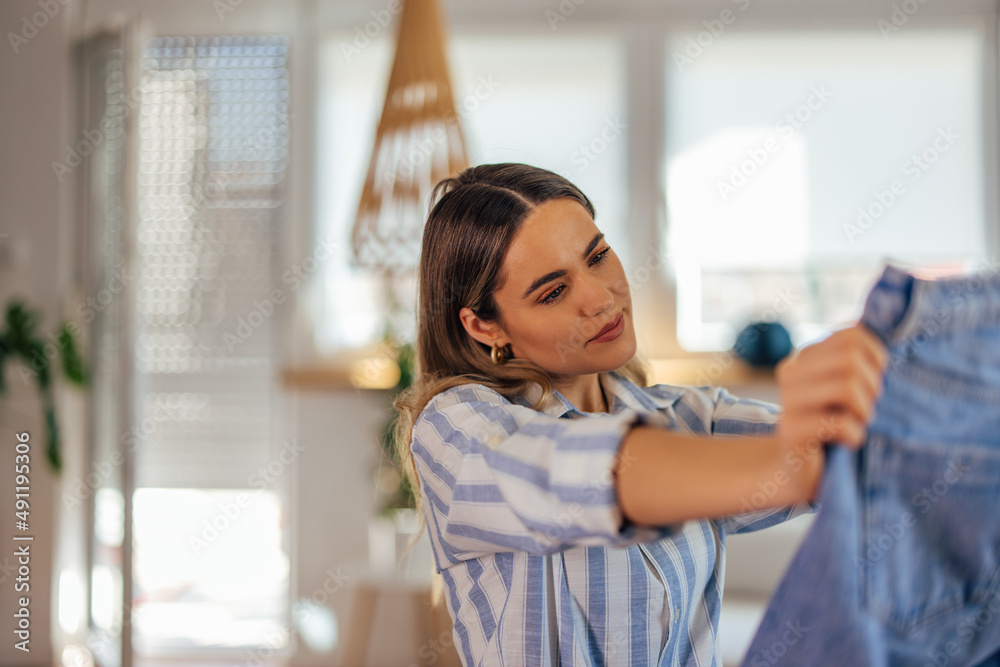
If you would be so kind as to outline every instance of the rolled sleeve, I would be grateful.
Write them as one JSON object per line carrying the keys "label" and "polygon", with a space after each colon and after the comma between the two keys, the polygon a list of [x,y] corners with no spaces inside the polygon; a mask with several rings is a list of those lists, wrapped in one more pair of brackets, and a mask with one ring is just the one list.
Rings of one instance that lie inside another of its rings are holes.
{"label": "rolled sleeve", "polygon": [[537,554],[549,554],[577,546],[621,546],[658,539],[674,532],[678,527],[647,528],[626,522],[618,503],[613,472],[624,437],[631,428],[646,421],[643,414],[629,409],[615,414],[570,418],[554,417],[511,402],[498,393],[480,385],[463,385],[436,395],[415,422],[411,447],[421,483],[425,512],[439,558],[452,563],[492,553],[517,550]]}

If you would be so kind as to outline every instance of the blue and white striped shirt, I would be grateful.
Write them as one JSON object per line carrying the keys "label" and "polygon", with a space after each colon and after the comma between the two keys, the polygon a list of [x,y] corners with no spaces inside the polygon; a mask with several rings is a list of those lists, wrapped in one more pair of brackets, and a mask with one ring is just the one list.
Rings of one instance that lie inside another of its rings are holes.
{"label": "blue and white striped shirt", "polygon": [[722,435],[761,435],[773,432],[779,411],[776,405],[749,399],[736,399],[721,388],[660,385],[641,388],[613,371],[598,375],[611,405],[609,413],[580,413],[559,391],[541,413],[529,407],[542,390],[534,383],[527,395],[512,402],[480,383],[454,387],[433,397],[415,422],[412,444],[435,562],[444,580],[456,647],[465,667],[493,665],[533,667],[561,665],[588,666],[721,665],[717,633],[723,585],[726,534],[761,529],[816,509],[811,503],[654,528],[637,526],[625,520],[617,501],[612,471],[623,437],[634,424],[652,424],[687,433]]}

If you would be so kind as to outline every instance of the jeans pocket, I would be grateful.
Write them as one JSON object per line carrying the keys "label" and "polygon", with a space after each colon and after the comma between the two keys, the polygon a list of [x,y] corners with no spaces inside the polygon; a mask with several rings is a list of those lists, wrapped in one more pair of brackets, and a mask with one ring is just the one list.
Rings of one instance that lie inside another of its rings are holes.
{"label": "jeans pocket", "polygon": [[862,516],[861,541],[856,563],[862,572],[862,602],[868,612],[904,635],[948,618],[989,599],[998,585],[998,553],[1000,549],[1000,526],[995,518],[1000,499],[1000,451],[987,447],[904,442],[872,434],[866,447],[865,470],[861,470]]}

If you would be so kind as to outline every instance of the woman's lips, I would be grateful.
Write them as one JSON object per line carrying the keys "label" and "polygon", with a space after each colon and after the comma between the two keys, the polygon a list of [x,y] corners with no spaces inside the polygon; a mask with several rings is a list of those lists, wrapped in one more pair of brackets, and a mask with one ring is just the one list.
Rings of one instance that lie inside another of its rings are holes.
{"label": "woman's lips", "polygon": [[616,339],[622,333],[624,326],[623,311],[619,313],[616,319],[611,322],[607,325],[593,338],[588,342],[607,342]]}

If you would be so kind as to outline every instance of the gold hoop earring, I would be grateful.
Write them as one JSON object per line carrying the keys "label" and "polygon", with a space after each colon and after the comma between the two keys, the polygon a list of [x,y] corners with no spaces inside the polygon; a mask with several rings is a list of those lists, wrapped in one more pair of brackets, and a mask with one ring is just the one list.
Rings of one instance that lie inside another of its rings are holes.
{"label": "gold hoop earring", "polygon": [[[494,364],[499,366],[504,364],[507,358],[507,356],[503,349],[495,345],[491,348],[491,359]],[[505,349],[508,346],[504,346]]]}

